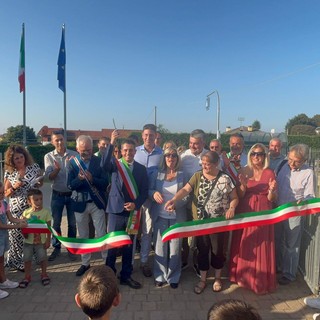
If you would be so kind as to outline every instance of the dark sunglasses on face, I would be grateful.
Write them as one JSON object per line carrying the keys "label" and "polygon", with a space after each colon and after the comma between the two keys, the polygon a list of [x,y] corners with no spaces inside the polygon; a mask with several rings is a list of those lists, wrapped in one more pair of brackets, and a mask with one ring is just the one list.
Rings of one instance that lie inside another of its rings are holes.
{"label": "dark sunglasses on face", "polygon": [[165,157],[168,158],[176,158],[179,156],[176,154],[166,154]]}
{"label": "dark sunglasses on face", "polygon": [[265,153],[263,152],[253,152],[249,155],[253,157],[256,156],[260,156],[258,157],[265,156]]}

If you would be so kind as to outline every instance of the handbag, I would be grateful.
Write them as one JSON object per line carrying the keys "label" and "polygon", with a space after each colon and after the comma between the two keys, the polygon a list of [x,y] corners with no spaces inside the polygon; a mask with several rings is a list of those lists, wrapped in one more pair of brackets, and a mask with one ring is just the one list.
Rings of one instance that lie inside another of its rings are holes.
{"label": "handbag", "polygon": [[88,193],[86,192],[81,192],[73,191],[71,197],[72,206],[74,211],[79,213],[83,213],[85,210],[87,202],[88,197]]}
{"label": "handbag", "polygon": [[[211,218],[212,218],[211,214],[207,212],[205,208],[208,201],[215,187],[217,182],[222,174],[222,172],[220,169],[216,177],[212,183],[210,190],[209,190],[205,200],[203,204],[203,206],[204,210],[202,219]],[[216,214],[215,215],[216,217]]]}

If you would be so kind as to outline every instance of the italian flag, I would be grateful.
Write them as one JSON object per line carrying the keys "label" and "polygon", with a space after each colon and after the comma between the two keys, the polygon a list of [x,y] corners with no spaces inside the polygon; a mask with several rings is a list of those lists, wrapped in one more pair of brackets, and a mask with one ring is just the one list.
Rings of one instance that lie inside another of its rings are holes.
{"label": "italian flag", "polygon": [[24,30],[24,23],[22,33],[20,47],[20,51],[19,70],[18,79],[20,86],[20,93],[25,91],[25,47]]}

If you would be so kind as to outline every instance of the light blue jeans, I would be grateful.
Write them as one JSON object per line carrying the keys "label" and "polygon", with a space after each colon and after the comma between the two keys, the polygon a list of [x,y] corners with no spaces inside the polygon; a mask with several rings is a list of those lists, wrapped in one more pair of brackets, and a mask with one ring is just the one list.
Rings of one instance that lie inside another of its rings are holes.
{"label": "light blue jeans", "polygon": [[156,281],[171,283],[179,283],[180,278],[181,274],[181,246],[182,242],[181,239],[173,239],[164,243],[162,241],[161,234],[168,228],[176,223],[176,219],[168,219],[157,217],[154,226],[155,248],[154,271],[154,277]]}

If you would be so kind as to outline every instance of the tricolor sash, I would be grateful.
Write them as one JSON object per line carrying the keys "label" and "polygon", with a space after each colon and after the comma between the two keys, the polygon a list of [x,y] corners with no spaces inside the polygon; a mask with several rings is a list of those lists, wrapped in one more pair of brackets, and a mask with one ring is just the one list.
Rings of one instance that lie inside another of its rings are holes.
{"label": "tricolor sash", "polygon": [[79,170],[84,176],[85,179],[90,189],[90,195],[94,201],[99,201],[104,209],[105,209],[106,206],[105,201],[101,196],[99,193],[98,189],[91,183],[86,173],[86,171],[87,169],[85,164],[80,157],[76,156],[70,158],[73,159]]}
{"label": "tricolor sash", "polygon": [[[125,159],[122,158],[117,161],[115,161],[119,172],[125,186],[128,192],[131,199],[134,200],[139,196],[139,191],[136,182],[130,169],[127,162],[126,163]],[[134,235],[138,233],[140,222],[140,216],[141,218],[140,210],[132,210],[130,213],[128,222],[126,230],[128,234],[130,234]]]}
{"label": "tricolor sash", "polygon": [[229,161],[228,167],[227,165],[225,169],[226,172],[232,179],[236,186],[238,179],[238,171],[234,163],[235,162],[230,161],[231,155],[230,151],[229,153],[226,154],[226,156]]}
{"label": "tricolor sash", "polygon": [[63,237],[58,234],[54,229],[47,225],[47,223],[41,220],[33,220],[28,220],[28,226],[22,229],[22,234],[35,233],[51,233],[66,247],[68,251],[74,254],[83,254],[90,253],[107,250],[111,248],[114,248],[130,244],[132,243],[131,239],[125,231],[118,231],[109,233],[102,237],[95,239],[84,239]]}
{"label": "tricolor sash", "polygon": [[274,209],[257,212],[253,212],[236,214],[234,218],[228,220],[223,217],[212,218],[208,219],[185,222],[176,224],[165,230],[162,235],[162,241],[165,242],[175,238],[179,238],[204,235],[240,229],[248,227],[274,224],[293,217],[313,214],[320,213],[320,198],[309,199],[298,204],[296,203],[286,203]]}

